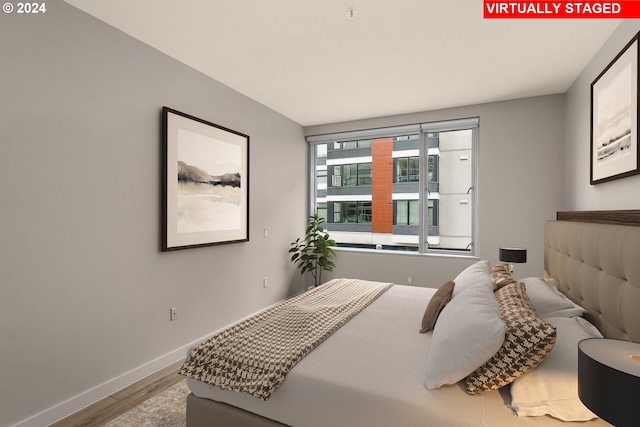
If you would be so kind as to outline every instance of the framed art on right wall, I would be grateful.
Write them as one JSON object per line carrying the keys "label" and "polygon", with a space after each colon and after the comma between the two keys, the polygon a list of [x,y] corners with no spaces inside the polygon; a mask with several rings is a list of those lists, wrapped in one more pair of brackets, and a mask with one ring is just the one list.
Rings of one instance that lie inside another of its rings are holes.
{"label": "framed art on right wall", "polygon": [[590,181],[592,185],[626,177],[640,173],[639,165],[640,159],[638,148],[638,68],[639,48],[638,33],[622,50],[595,80],[591,85],[591,150]]}

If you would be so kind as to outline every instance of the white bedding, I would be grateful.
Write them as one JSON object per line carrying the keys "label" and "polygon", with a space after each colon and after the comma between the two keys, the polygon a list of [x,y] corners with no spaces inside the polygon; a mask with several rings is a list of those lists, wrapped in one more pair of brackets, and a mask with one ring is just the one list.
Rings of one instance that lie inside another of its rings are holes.
{"label": "white bedding", "polygon": [[[419,333],[421,319],[428,301],[437,289],[395,285],[303,359],[290,371],[285,380],[267,402],[246,394],[226,391],[189,378],[187,384],[194,395],[226,403],[294,427],[384,426],[411,427],[415,426],[456,427],[568,426],[574,424],[559,421],[548,417],[518,417],[506,406],[510,404],[508,388],[476,395],[467,395],[463,383],[428,391],[424,384],[429,349],[432,333]],[[586,427],[605,426],[609,424],[599,420],[577,424]]]}

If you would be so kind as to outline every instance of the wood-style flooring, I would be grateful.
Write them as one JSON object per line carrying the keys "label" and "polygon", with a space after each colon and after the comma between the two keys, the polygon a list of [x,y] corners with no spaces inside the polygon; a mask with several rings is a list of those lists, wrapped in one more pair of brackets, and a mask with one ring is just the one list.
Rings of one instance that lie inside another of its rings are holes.
{"label": "wood-style flooring", "polygon": [[179,361],[124,389],[50,426],[51,427],[96,427],[101,426],[138,405],[148,399],[162,392],[185,378],[177,373],[184,361]]}

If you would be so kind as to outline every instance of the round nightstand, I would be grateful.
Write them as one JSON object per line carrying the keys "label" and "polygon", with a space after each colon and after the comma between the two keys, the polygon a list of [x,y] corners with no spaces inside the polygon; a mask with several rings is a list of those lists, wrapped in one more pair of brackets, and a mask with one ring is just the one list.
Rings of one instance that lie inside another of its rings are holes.
{"label": "round nightstand", "polygon": [[593,338],[580,341],[578,345],[578,393],[581,400],[589,409],[606,421],[618,427],[637,426],[640,422],[640,414],[637,409],[640,402],[640,343],[613,339]]}

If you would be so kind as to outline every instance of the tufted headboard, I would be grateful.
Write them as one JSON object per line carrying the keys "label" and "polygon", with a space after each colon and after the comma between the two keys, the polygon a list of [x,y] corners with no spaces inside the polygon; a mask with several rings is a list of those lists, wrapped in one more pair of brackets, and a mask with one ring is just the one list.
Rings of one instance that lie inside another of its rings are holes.
{"label": "tufted headboard", "polygon": [[554,278],[558,283],[560,291],[587,310],[586,318],[597,327],[607,337],[630,340],[640,343],[640,210],[628,211],[604,211],[558,212],[556,221],[547,221],[545,225],[544,252],[545,276]]}

